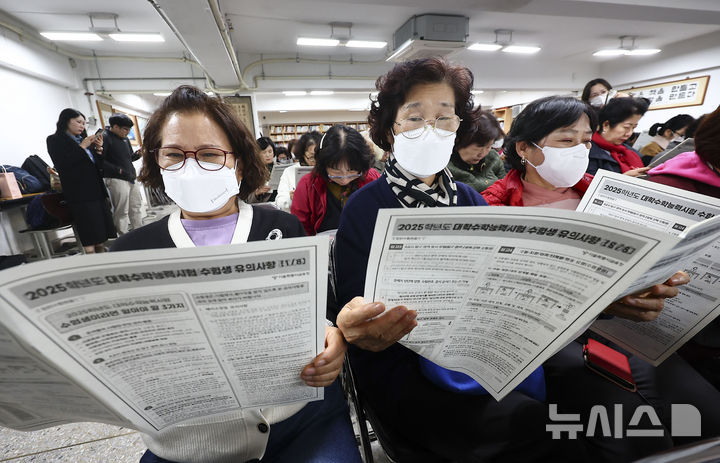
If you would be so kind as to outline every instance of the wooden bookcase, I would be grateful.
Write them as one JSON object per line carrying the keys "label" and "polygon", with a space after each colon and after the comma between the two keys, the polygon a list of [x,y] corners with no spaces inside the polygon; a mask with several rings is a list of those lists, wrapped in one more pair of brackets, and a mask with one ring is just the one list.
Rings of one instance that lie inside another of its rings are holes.
{"label": "wooden bookcase", "polygon": [[497,108],[492,111],[502,127],[505,133],[508,133],[511,127],[513,119],[512,111],[512,107],[508,106],[509,107]]}
{"label": "wooden bookcase", "polygon": [[353,121],[351,122],[324,122],[302,123],[293,123],[271,124],[269,126],[268,135],[276,144],[285,145],[292,139],[298,139],[305,133],[315,130],[321,133],[325,133],[332,125],[343,124],[355,129],[361,132],[369,128],[367,121]]}

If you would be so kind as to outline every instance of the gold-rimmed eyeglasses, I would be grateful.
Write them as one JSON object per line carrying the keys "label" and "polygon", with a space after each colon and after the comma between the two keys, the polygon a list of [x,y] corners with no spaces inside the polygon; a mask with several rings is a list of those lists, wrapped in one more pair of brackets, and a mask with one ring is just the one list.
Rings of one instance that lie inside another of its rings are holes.
{"label": "gold-rimmed eyeglasses", "polygon": [[456,115],[450,116],[440,116],[433,120],[426,120],[421,117],[409,117],[393,124],[399,127],[399,131],[393,131],[394,134],[399,134],[409,139],[413,139],[418,138],[424,134],[428,126],[432,126],[432,129],[439,135],[445,137],[453,135],[459,128],[462,119]]}

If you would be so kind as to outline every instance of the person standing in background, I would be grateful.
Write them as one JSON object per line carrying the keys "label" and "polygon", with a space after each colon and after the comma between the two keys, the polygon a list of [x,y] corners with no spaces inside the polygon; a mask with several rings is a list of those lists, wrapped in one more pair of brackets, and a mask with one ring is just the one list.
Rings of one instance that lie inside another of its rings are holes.
{"label": "person standing in background", "polygon": [[109,126],[105,128],[103,135],[104,171],[104,182],[108,189],[113,208],[113,220],[118,233],[122,235],[131,230],[142,226],[142,198],[139,185],[136,181],[136,172],[132,162],[140,157],[134,154],[128,135],[134,124],[126,114],[114,114],[109,119]]}
{"label": "person standing in background", "polygon": [[108,239],[116,237],[116,233],[107,199],[107,191],[103,182],[103,140],[102,135],[98,134],[88,136],[85,127],[85,116],[80,112],[71,108],[62,109],[57,122],[55,133],[47,137],[47,150],[60,177],[64,195],[72,213],[74,225],[85,253],[105,252],[104,244]]}
{"label": "person standing in background", "polygon": [[589,104],[598,111],[604,107],[611,99],[615,98],[628,97],[629,95],[625,93],[618,93],[607,80],[599,77],[588,82],[583,89],[581,96],[581,100]]}

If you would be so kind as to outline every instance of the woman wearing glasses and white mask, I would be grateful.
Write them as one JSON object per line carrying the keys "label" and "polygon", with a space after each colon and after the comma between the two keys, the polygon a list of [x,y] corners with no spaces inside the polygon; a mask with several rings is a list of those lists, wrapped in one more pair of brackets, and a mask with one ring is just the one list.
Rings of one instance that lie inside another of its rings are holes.
{"label": "woman wearing glasses and white mask", "polygon": [[343,125],[334,125],[323,135],[315,155],[315,167],[312,173],[303,177],[299,182],[292,202],[291,213],[299,218],[309,236],[319,233],[337,229],[339,224],[341,213],[350,195],[365,185],[379,177],[379,173],[373,168],[374,156],[362,135],[354,129]]}
{"label": "woman wearing glasses and white mask", "polygon": [[[181,86],[174,91],[151,117],[144,134],[143,167],[139,179],[151,187],[164,187],[166,193],[181,209],[156,222],[125,234],[115,242],[112,251],[232,244],[304,236],[304,231],[297,218],[281,211],[248,205],[244,200],[266,181],[268,173],[254,140],[229,107],[195,87]],[[260,459],[264,462],[289,461],[307,462],[326,461],[348,461],[359,463],[360,459],[344,398],[336,379],[344,359],[345,345],[338,328],[326,327],[325,350],[301,371],[296,372],[308,386],[325,387],[324,401],[238,411],[230,415],[196,419],[142,437],[149,448],[140,463],[180,462],[184,463],[233,462]]]}
{"label": "woman wearing glasses and white mask", "polygon": [[417,325],[415,311],[402,306],[386,309],[382,303],[367,303],[361,298],[377,214],[380,208],[462,206],[485,206],[483,198],[469,186],[455,181],[447,168],[458,131],[467,130],[462,124],[473,107],[471,94],[473,75],[467,68],[451,65],[439,57],[400,63],[377,81],[378,96],[371,106],[369,119],[372,140],[380,147],[391,152],[382,176],[354,194],[343,210],[335,242],[335,255],[338,303],[341,308],[336,322],[349,344],[348,353],[356,374],[358,388],[386,431],[400,434],[415,450],[423,453],[428,461],[551,461],[556,455],[550,455],[552,446],[545,438],[546,407],[543,402],[544,388],[536,374],[498,403],[469,377],[437,366],[397,342]]}

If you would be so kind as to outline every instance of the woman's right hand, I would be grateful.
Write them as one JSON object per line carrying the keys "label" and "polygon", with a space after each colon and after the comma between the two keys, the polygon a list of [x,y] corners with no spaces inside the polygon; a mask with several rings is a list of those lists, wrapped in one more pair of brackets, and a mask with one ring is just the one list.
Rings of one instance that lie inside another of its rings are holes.
{"label": "woman's right hand", "polygon": [[403,306],[396,306],[386,312],[385,305],[381,303],[366,303],[362,297],[356,297],[345,305],[338,315],[336,323],[347,342],[366,350],[377,352],[384,350],[412,331],[417,324],[416,317],[418,313]]}
{"label": "woman's right hand", "polygon": [[90,135],[81,141],[80,146],[84,149],[86,149],[90,147],[96,140],[96,135]]}

